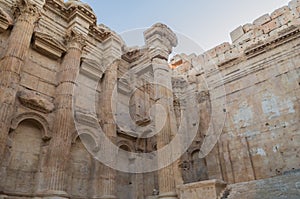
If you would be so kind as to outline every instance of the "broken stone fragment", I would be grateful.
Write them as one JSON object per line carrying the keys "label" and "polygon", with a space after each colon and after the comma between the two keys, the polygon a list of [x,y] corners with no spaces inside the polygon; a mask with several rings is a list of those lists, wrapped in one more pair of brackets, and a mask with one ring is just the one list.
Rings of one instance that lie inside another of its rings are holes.
{"label": "broken stone fragment", "polygon": [[30,91],[22,91],[18,92],[18,97],[22,105],[24,105],[24,106],[43,113],[51,113],[54,109],[55,107],[53,103],[38,94],[38,93]]}

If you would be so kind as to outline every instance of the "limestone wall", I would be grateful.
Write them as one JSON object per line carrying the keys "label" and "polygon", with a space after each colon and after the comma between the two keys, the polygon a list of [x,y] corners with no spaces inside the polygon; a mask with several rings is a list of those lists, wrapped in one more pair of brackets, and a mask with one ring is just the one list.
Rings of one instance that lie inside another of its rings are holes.
{"label": "limestone wall", "polygon": [[[186,76],[191,84],[201,84],[200,78],[205,78],[211,90],[218,94],[211,98],[211,103],[221,102],[222,97],[226,98],[226,105],[219,112],[226,112],[225,126],[219,140],[212,151],[206,158],[209,175],[210,179],[221,179],[230,183],[242,182],[259,179],[263,179],[278,175],[290,170],[299,169],[299,113],[299,74],[300,70],[299,43],[299,1],[291,1],[288,6],[278,9],[271,14],[264,15],[250,24],[239,27],[231,33],[232,43],[224,43],[198,56],[194,55],[182,55],[175,57],[171,63],[174,68],[174,76]],[[225,95],[220,91],[223,86],[225,90]],[[206,117],[212,117],[208,113]],[[221,79],[218,74],[222,75]]]}
{"label": "limestone wall", "polygon": [[[224,43],[200,55],[181,55],[173,60],[172,80],[174,96],[174,109],[170,108],[170,113],[175,115],[178,123],[182,114],[179,101],[174,94],[185,95],[185,89],[194,89],[198,102],[194,107],[200,110],[200,126],[195,140],[180,162],[176,162],[166,170],[144,174],[117,173],[92,158],[80,141],[74,123],[74,119],[85,127],[80,137],[90,140],[92,151],[108,150],[101,144],[95,124],[101,125],[113,142],[119,147],[125,148],[129,151],[147,153],[157,149],[157,136],[148,140],[136,138],[144,132],[131,126],[122,130],[115,124],[111,107],[114,84],[131,69],[129,81],[119,81],[117,89],[120,101],[132,97],[132,114],[135,124],[144,125],[150,123],[147,111],[157,99],[150,87],[141,87],[135,96],[130,96],[131,89],[136,89],[141,85],[141,81],[152,80],[157,75],[158,80],[171,85],[171,74],[166,61],[172,48],[177,42],[176,37],[168,27],[162,24],[156,24],[145,32],[146,45],[138,49],[127,48],[119,35],[103,25],[97,25],[96,16],[88,5],[78,1],[64,2],[60,0],[32,1],[19,0],[15,11],[11,0],[0,1],[0,179],[0,197],[16,198],[20,197],[63,198],[137,197],[144,198],[150,195],[157,195],[157,189],[162,189],[161,193],[175,195],[175,182],[180,184],[178,177],[181,173],[177,170],[178,165],[183,172],[185,182],[192,182],[210,179],[220,179],[230,183],[234,183],[267,178],[300,168],[299,151],[300,136],[299,131],[299,74],[300,58],[299,1],[292,0],[290,4],[237,29],[231,33],[232,44]],[[220,112],[227,114],[224,129],[213,150],[205,157],[197,160],[197,155],[208,134],[209,122],[219,120]],[[166,135],[160,143],[168,143],[177,123],[172,120],[165,131]],[[211,116],[213,103],[219,104],[222,97],[226,98],[226,108],[220,103],[218,111],[212,120]],[[186,79],[191,86],[186,86],[181,81]],[[72,112],[73,105],[77,112],[75,119]],[[219,92],[224,85],[226,95]],[[86,102],[94,101],[96,96],[96,106]],[[121,113],[126,105],[120,103]],[[129,120],[124,120],[122,124],[126,124]],[[127,163],[130,157],[124,157]]]}

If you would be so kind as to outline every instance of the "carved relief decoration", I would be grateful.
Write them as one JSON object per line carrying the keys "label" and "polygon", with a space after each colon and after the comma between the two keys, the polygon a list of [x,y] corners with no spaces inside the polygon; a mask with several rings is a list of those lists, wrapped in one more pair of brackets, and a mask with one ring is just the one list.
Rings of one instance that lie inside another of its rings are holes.
{"label": "carved relief decoration", "polygon": [[133,49],[127,49],[125,53],[122,55],[122,59],[123,59],[128,62],[131,63],[132,63],[138,60],[145,54],[145,50],[135,48]]}
{"label": "carved relief decoration", "polygon": [[65,36],[65,40],[69,45],[69,47],[76,47],[80,49],[81,51],[82,49],[86,44],[86,37],[84,35],[77,31],[73,29],[70,29],[72,30],[67,31],[66,38]]}
{"label": "carved relief decoration", "polygon": [[53,103],[46,99],[34,92],[28,91],[19,91],[17,95],[22,105],[31,109],[44,113],[51,113],[54,109],[55,107]]}
{"label": "carved relief decoration", "polygon": [[91,33],[95,36],[95,38],[101,42],[102,42],[108,39],[112,34],[110,30],[106,27],[104,25],[101,25],[97,26],[91,26],[90,31],[91,29]]}
{"label": "carved relief decoration", "polygon": [[13,5],[14,15],[16,19],[23,15],[22,20],[30,20],[27,18],[32,17],[37,17],[41,15],[40,11],[35,3],[32,2],[32,0],[19,0]]}

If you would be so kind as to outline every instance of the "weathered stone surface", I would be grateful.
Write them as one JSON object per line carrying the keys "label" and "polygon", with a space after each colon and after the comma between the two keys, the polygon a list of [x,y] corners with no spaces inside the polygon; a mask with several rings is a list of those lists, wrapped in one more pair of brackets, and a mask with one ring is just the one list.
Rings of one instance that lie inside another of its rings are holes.
{"label": "weathered stone surface", "polygon": [[239,26],[239,27],[232,31],[230,34],[232,42],[234,42],[244,35],[245,31],[244,33],[244,30],[242,26]]}
{"label": "weathered stone surface", "polygon": [[21,103],[25,106],[34,110],[36,110],[45,113],[51,113],[54,109],[54,104],[48,100],[42,97],[37,93],[28,91],[22,91],[17,94]]}
{"label": "weathered stone surface", "polygon": [[196,183],[189,184],[178,187],[180,191],[180,199],[188,199],[186,198],[192,199],[196,199],[219,198],[223,192],[226,186],[226,183],[221,181],[215,180],[211,180],[209,181],[204,181]]}
{"label": "weathered stone surface", "polygon": [[[300,137],[299,114],[300,34],[300,0],[293,0],[289,4],[261,17],[253,22],[239,27],[231,33],[232,43],[223,43],[200,55],[177,55],[168,63],[169,56],[178,41],[172,30],[166,25],[157,23],[144,32],[145,42],[144,47],[127,47],[120,36],[104,25],[96,25],[96,16],[88,5],[80,1],[49,0],[45,1],[19,0],[15,7],[11,0],[0,2],[0,83],[0,198],[102,198],[139,199],[174,198],[190,199],[261,198],[299,198],[299,175],[296,171],[300,168],[299,149]],[[117,164],[116,159],[121,160],[121,165],[129,171],[134,170],[133,165],[141,153],[149,154],[169,144],[180,131],[184,137],[168,154],[158,155],[155,165],[175,156],[181,146],[192,134],[192,129],[186,125],[194,125],[199,118],[199,126],[191,144],[179,159],[157,171],[137,174],[121,172],[106,166],[92,157],[98,154],[112,154],[101,138],[99,127],[103,129],[105,135],[116,147],[117,153],[109,158],[113,166]],[[159,103],[168,113],[161,130],[158,126],[164,121],[163,114],[154,108]],[[219,127],[223,128],[220,136],[214,134]],[[227,117],[222,123],[222,112]],[[164,86],[158,89],[153,83]],[[134,152],[130,156],[123,151]],[[192,110],[198,110],[199,114],[194,114]],[[196,98],[191,101],[192,93]]]}
{"label": "weathered stone surface", "polygon": [[269,22],[270,20],[271,22],[271,18],[269,14],[266,14],[262,16],[255,20],[254,20],[253,24],[258,26],[261,25],[262,25]]}

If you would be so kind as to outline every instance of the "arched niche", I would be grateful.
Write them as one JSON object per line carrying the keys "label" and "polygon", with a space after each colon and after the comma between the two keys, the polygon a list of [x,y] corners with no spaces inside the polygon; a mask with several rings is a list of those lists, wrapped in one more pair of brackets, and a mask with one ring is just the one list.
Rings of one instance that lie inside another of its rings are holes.
{"label": "arched niche", "polygon": [[41,127],[42,138],[43,140],[47,140],[51,139],[51,130],[50,130],[48,121],[41,115],[37,113],[33,112],[26,112],[28,113],[24,113],[20,114],[17,116],[12,120],[11,129],[14,130],[15,130],[22,121],[27,120],[33,120],[39,123],[39,124],[42,128]]}
{"label": "arched niche", "polygon": [[72,197],[79,198],[84,198],[90,195],[90,189],[92,184],[92,180],[94,163],[92,155],[88,151],[87,147],[83,144],[82,140],[87,143],[91,143],[90,148],[95,148],[96,144],[94,138],[88,133],[84,133],[76,136],[72,143],[69,161],[69,170],[68,193],[70,193]]}
{"label": "arched niche", "polygon": [[18,117],[17,120],[14,120],[13,127],[9,134],[10,144],[6,158],[7,165],[6,166],[6,173],[4,186],[4,190],[9,192],[18,193],[34,193],[36,190],[38,182],[39,171],[41,171],[42,149],[45,145],[43,139],[47,133],[44,125],[46,125],[33,117],[26,117],[23,115],[25,117]]}

